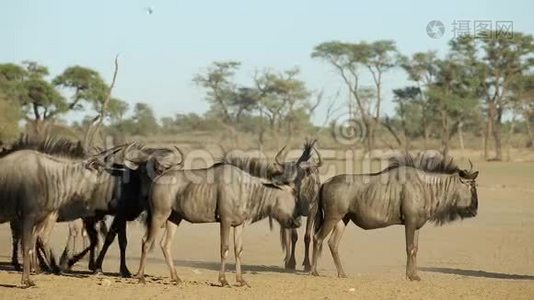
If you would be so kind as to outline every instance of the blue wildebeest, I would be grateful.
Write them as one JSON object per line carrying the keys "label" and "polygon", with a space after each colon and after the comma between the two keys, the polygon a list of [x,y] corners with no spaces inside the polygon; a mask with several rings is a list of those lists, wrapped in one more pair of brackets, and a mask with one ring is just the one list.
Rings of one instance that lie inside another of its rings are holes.
{"label": "blue wildebeest", "polygon": [[[304,246],[305,254],[303,262],[304,270],[309,271],[311,267],[309,256],[309,252],[313,222],[317,211],[317,194],[320,187],[320,181],[318,169],[322,164],[322,160],[319,152],[315,147],[316,140],[311,141],[306,141],[303,153],[296,162],[280,162],[277,155],[276,161],[279,166],[284,169],[291,168],[295,168],[297,172],[296,184],[299,198],[301,203],[305,205],[301,211],[303,215],[307,217],[304,240]],[[280,227],[280,237],[282,248],[285,252],[284,265],[287,270],[295,270],[296,266],[295,251],[298,234],[296,229],[291,229]],[[317,153],[318,162],[310,161],[312,148]],[[299,163],[299,161],[309,161],[304,165]]]}
{"label": "blue wildebeest", "polygon": [[[128,221],[132,221],[138,218],[142,212],[146,210],[148,205],[147,198],[150,179],[143,171],[145,168],[130,169],[126,166],[122,164],[113,164],[111,168],[104,167],[110,174],[121,178],[118,199],[112,211],[107,212],[114,215],[114,218],[103,246],[96,261],[94,269],[95,273],[102,273],[102,266],[105,255],[114,238],[118,234],[121,261],[120,266],[120,272],[123,277],[130,277],[131,275],[126,265],[126,248],[127,244],[126,229]],[[128,148],[128,154],[130,159],[134,160],[139,164],[143,166],[150,165],[155,172],[161,173],[169,169],[182,166],[183,160],[175,161],[175,155],[183,157],[179,148],[175,147],[173,150],[165,148],[153,148],[145,147],[140,144],[132,143]],[[106,157],[103,161],[114,161],[118,158]],[[138,151],[131,151],[132,147]]]}
{"label": "blue wildebeest", "polygon": [[[120,256],[120,272],[123,277],[131,276],[126,264],[126,250],[127,242],[126,231],[127,221],[134,221],[147,207],[146,197],[140,197],[141,191],[141,185],[138,172],[129,172],[120,165],[114,165],[107,162],[114,153],[112,152],[101,157],[98,163],[94,162],[95,167],[102,168],[110,174],[107,181],[97,190],[90,201],[93,205],[89,208],[77,205],[63,205],[58,212],[58,222],[72,220],[79,216],[85,216],[82,220],[89,235],[90,245],[80,252],[74,255],[68,242],[60,262],[62,269],[68,269],[90,251],[89,264],[89,269],[101,274],[103,260],[108,249],[117,234],[119,238]],[[143,148],[142,153],[146,160],[152,160],[162,170],[172,166],[172,159],[175,154],[174,150],[163,148]],[[15,228],[21,228],[22,223],[18,220],[12,220],[13,240],[13,264],[17,267],[16,250],[17,240],[20,240],[20,235]],[[106,215],[115,215],[108,233],[97,231],[96,227]],[[41,142],[25,141],[20,145],[14,145],[13,150],[24,148],[40,149]],[[95,263],[94,255],[95,249],[99,242],[98,232],[105,237],[104,244]],[[46,233],[41,234],[37,241],[39,248],[46,253],[42,246],[43,240],[47,240],[51,229],[45,229]],[[56,266],[52,254],[45,261],[48,268],[54,271],[59,271]],[[69,153],[74,153],[78,156],[84,157],[84,152],[68,150]],[[56,143],[56,149],[62,143]]]}
{"label": "blue wildebeest", "polygon": [[[285,147],[280,150],[276,155],[274,161],[276,165],[266,163],[257,158],[244,156],[233,157],[233,153],[224,153],[223,163],[232,164],[253,175],[262,177],[263,176],[271,177],[276,174],[282,174],[288,172],[296,172],[295,185],[299,201],[303,205],[299,210],[303,216],[307,216],[307,220],[304,240],[305,244],[305,255],[303,263],[305,271],[309,271],[311,266],[309,258],[309,248],[314,217],[317,209],[316,203],[317,195],[320,186],[320,182],[318,170],[322,164],[322,160],[320,154],[315,147],[316,140],[307,140],[304,145],[302,154],[294,161],[283,161],[281,157]],[[285,268],[289,270],[294,270],[296,266],[295,251],[298,234],[295,228],[290,229],[280,226],[280,239],[282,248],[285,253],[284,264]],[[313,150],[317,155],[317,161],[312,159]]]}
{"label": "blue wildebeest", "polygon": [[[281,170],[272,176],[256,177],[234,165],[238,164],[238,160],[232,160],[232,164],[225,162],[217,163],[210,167],[204,169],[184,170],[171,170],[156,176],[151,185],[149,195],[149,214],[147,232],[142,244],[142,253],[137,278],[144,283],[144,271],[146,264],[147,254],[163,225],[165,225],[165,235],[161,242],[161,247],[171,274],[171,280],[177,283],[181,281],[175,270],[171,250],[171,244],[175,231],[182,220],[194,223],[220,223],[221,247],[220,245],[221,263],[219,281],[223,286],[228,285],[225,275],[225,266],[229,250],[230,229],[234,226],[234,246],[236,261],[236,276],[238,284],[247,285],[241,273],[242,234],[244,223],[252,223],[271,216],[283,226],[292,228],[300,226],[300,206],[294,187],[296,175],[296,170]],[[136,169],[139,163],[125,155],[124,163],[130,168]],[[259,169],[266,169],[259,165]]]}
{"label": "blue wildebeest", "polygon": [[[2,202],[0,209],[0,223],[19,219],[22,223],[23,265],[22,284],[26,286],[35,285],[30,278],[30,254],[34,251],[37,237],[42,231],[47,231],[58,218],[58,211],[63,207],[69,206],[87,212],[91,211],[100,204],[97,196],[110,192],[107,188],[110,176],[93,168],[94,162],[111,153],[121,148],[110,149],[84,160],[73,154],[74,145],[64,140],[47,139],[40,145],[38,150],[22,150],[15,148],[3,153],[0,159],[0,198]],[[52,256],[45,240],[43,247],[49,260]],[[78,215],[74,219],[84,216]]]}
{"label": "blue wildebeest", "polygon": [[408,154],[401,157],[394,157],[388,167],[381,172],[368,174],[347,174],[334,176],[322,185],[319,192],[318,209],[316,216],[312,268],[312,275],[317,275],[317,261],[325,237],[332,232],[329,242],[329,247],[335,263],[339,277],[346,277],[339,257],[338,246],[344,230],[349,220],[365,230],[380,228],[396,224],[405,226],[407,262],[406,275],[409,280],[421,280],[417,273],[416,262],[419,229],[428,221],[441,225],[459,219],[476,216],[478,207],[476,180],[478,173],[471,170],[461,170],[453,163],[452,158],[427,155],[423,152],[414,158]]}

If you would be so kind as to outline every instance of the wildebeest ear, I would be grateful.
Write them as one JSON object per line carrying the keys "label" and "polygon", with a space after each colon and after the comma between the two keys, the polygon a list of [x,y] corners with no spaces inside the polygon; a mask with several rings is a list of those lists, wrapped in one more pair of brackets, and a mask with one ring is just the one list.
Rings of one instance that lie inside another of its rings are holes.
{"label": "wildebeest ear", "polygon": [[116,177],[123,176],[123,175],[126,171],[125,166],[120,164],[114,163],[113,163],[111,167],[105,167],[104,170],[112,176]]}
{"label": "wildebeest ear", "polygon": [[462,170],[459,172],[459,176],[465,179],[472,180],[476,179],[479,173],[478,171],[470,173],[464,170]]}
{"label": "wildebeest ear", "polygon": [[124,165],[128,168],[132,170],[137,170],[137,169],[139,165],[127,159],[124,160]]}
{"label": "wildebeest ear", "polygon": [[476,179],[479,173],[479,171],[475,171],[477,172],[474,172],[469,175],[470,179],[474,179],[472,180]]}

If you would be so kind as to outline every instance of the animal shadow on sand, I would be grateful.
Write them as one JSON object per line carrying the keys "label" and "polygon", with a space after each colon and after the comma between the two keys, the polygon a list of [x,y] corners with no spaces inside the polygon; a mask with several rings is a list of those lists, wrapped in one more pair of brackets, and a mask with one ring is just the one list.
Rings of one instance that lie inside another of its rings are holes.
{"label": "animal shadow on sand", "polygon": [[418,269],[426,272],[432,272],[437,273],[458,275],[471,277],[486,278],[496,279],[519,280],[534,280],[534,275],[509,274],[505,273],[487,272],[487,271],[452,268],[440,267],[422,267]]}
{"label": "animal shadow on sand", "polygon": [[0,271],[13,272],[19,272],[17,271],[16,271],[11,263],[11,262],[0,261]]}
{"label": "animal shadow on sand", "polygon": [[[86,270],[82,270],[72,269],[70,270],[63,270],[58,274],[53,273],[51,272],[43,271],[42,274],[57,275],[79,278],[86,278],[90,277],[94,275],[92,271]],[[19,273],[20,271],[15,270],[11,263],[11,262],[0,261],[0,271],[4,271],[10,273]],[[115,273],[111,272],[112,273],[105,273],[110,276],[120,277],[120,274],[116,272]]]}
{"label": "animal shadow on sand", "polygon": [[[242,270],[249,273],[254,274],[260,272],[288,273],[307,274],[302,271],[288,270],[280,266],[276,266],[272,265],[271,266],[261,265],[252,265],[242,264]],[[220,271],[220,262],[210,261],[202,261],[180,260],[174,260],[174,265],[178,267],[185,267],[201,269],[216,271]],[[148,260],[153,263],[161,264],[165,264],[165,260],[158,258],[149,258]],[[227,262],[226,267],[229,270],[235,270],[235,263],[231,262]]]}

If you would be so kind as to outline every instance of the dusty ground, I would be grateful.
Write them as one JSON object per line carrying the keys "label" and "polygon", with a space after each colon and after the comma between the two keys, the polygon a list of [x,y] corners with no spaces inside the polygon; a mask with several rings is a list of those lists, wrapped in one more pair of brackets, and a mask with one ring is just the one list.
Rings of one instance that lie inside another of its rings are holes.
{"label": "dusty ground", "polygon": [[[269,232],[266,221],[245,227],[244,271],[251,288],[222,288],[213,286],[217,281],[219,239],[217,224],[199,225],[181,224],[172,247],[178,272],[185,283],[177,286],[169,284],[168,272],[158,246],[152,253],[147,270],[150,276],[146,285],[137,284],[136,280],[118,278],[118,251],[115,245],[110,251],[104,266],[109,275],[97,277],[86,273],[86,262],[78,264],[73,273],[64,276],[40,275],[34,277],[38,287],[27,289],[19,289],[20,275],[9,267],[10,241],[9,225],[0,225],[0,299],[105,299],[156,299],[199,298],[203,299],[268,298],[312,298],[316,299],[365,298],[453,299],[458,298],[481,299],[534,299],[534,163],[484,163],[478,165],[481,172],[479,190],[479,217],[443,227],[425,226],[421,232],[418,259],[422,281],[415,283],[404,279],[405,256],[403,227],[394,227],[366,232],[353,225],[348,227],[341,243],[340,250],[345,269],[351,278],[335,279],[335,269],[327,245],[318,266],[322,277],[312,277],[301,272],[287,273],[281,268],[282,254],[279,244],[278,231]],[[132,272],[136,271],[139,257],[142,228],[133,222],[129,228],[129,265]],[[53,243],[58,254],[65,243],[66,226],[62,224],[55,228]],[[233,264],[229,265],[228,280],[234,281]],[[304,256],[301,240],[298,249],[299,264]]]}

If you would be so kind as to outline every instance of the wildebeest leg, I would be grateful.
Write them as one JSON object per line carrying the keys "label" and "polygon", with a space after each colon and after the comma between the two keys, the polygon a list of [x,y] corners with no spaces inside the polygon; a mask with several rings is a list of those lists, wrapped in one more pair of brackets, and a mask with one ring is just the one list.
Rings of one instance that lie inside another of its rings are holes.
{"label": "wildebeest leg", "polygon": [[304,239],[304,245],[305,249],[303,264],[305,272],[309,272],[311,269],[311,267],[309,255],[309,251],[311,239],[311,235],[313,222],[314,215],[310,213],[308,217],[307,218],[306,229]]}
{"label": "wildebeest leg", "polygon": [[[57,274],[60,270],[55,260],[55,257],[51,248],[49,245],[50,236],[58,217],[57,213],[53,213],[46,218],[42,224],[41,228],[39,230],[39,234],[37,238],[37,243],[39,247],[42,251],[44,255],[44,261],[47,268],[51,271]],[[35,253],[36,257],[37,255],[38,248]]]}
{"label": "wildebeest leg", "polygon": [[290,259],[290,249],[291,245],[290,236],[290,230],[285,228],[281,226],[280,229],[281,246],[285,254],[284,261],[284,267],[289,270],[288,263]]}
{"label": "wildebeest leg", "polygon": [[236,280],[239,286],[246,286],[250,287],[250,286],[243,278],[241,268],[241,257],[243,250],[242,232],[245,224],[241,224],[241,225],[234,227],[234,252],[235,256],[236,276]]}
{"label": "wildebeest leg", "polygon": [[178,276],[175,268],[173,259],[171,245],[172,247],[172,241],[178,225],[168,220],[166,223],[165,233],[161,240],[160,245],[163,253],[170,272],[171,280],[172,281],[177,284],[181,282],[181,280]]}
{"label": "wildebeest leg", "polygon": [[63,268],[70,268],[77,262],[81,259],[90,251],[89,268],[90,270],[94,270],[95,263],[94,260],[94,252],[96,247],[98,243],[98,235],[94,225],[96,221],[92,216],[91,218],[84,218],[83,221],[90,240],[90,245],[81,252],[75,255],[71,258],[67,260],[62,260],[60,263]]}
{"label": "wildebeest leg", "polygon": [[32,258],[35,261],[32,261],[32,272],[37,273],[42,271],[43,270],[52,271],[52,269],[50,265],[46,259],[46,254],[43,246],[41,242],[39,237],[37,237],[36,242],[36,249]]}
{"label": "wildebeest leg", "polygon": [[338,277],[343,278],[347,277],[343,269],[339,255],[338,248],[339,244],[347,223],[348,223],[348,220],[340,220],[335,226],[331,235],[328,242],[331,253],[338,273]]}
{"label": "wildebeest leg", "polygon": [[[80,233],[79,231],[79,235],[82,241],[82,245],[83,249],[86,249],[90,243],[90,241],[88,238],[88,236],[85,230],[86,229],[82,227]],[[74,244],[73,247],[74,245],[73,252],[74,253],[76,253],[76,248]],[[77,234],[74,238],[76,241],[76,239],[78,235]]]}
{"label": "wildebeest leg", "polygon": [[221,263],[219,275],[219,281],[223,287],[226,286],[230,286],[225,276],[225,268],[226,260],[228,256],[229,248],[229,239],[230,227],[231,229],[230,223],[224,220],[221,220],[220,227],[220,247]]}
{"label": "wildebeest leg", "polygon": [[18,251],[21,240],[22,223],[21,221],[17,219],[18,220],[12,220],[10,223],[10,227],[12,235],[12,256],[11,263],[15,270],[17,271],[21,271],[21,267],[19,263],[18,256]]}
{"label": "wildebeest leg", "polygon": [[37,242],[36,245],[32,250],[30,254],[30,272],[33,274],[40,274],[42,271],[41,267],[38,261],[38,254],[37,256],[38,251],[37,246]]}
{"label": "wildebeest leg", "polygon": [[287,252],[290,252],[290,256],[288,260],[287,259],[286,264],[285,268],[291,270],[295,270],[296,268],[296,263],[295,254],[296,244],[298,240],[298,233],[296,229],[286,229],[289,234],[289,235],[291,246],[286,249]]}
{"label": "wildebeest leg", "polygon": [[89,258],[88,269],[92,271],[96,270],[95,269],[95,251],[98,245],[98,233],[96,229],[96,223],[97,223],[96,219],[90,218],[86,218],[88,219],[84,219],[84,221],[85,229],[89,237],[90,243],[89,250],[90,248],[89,254]]}
{"label": "wildebeest leg", "polygon": [[126,260],[127,237],[126,230],[127,228],[127,224],[126,219],[122,218],[121,218],[118,229],[118,237],[120,252],[120,270],[121,276],[127,278],[131,277],[131,274],[127,267]]}
{"label": "wildebeest leg", "polygon": [[134,277],[139,279],[139,283],[145,283],[144,274],[146,263],[148,253],[152,247],[156,238],[160,231],[162,226],[168,218],[171,212],[169,210],[168,214],[164,213],[154,214],[150,217],[151,219],[149,223],[149,227],[147,228],[147,232],[145,237],[142,243],[142,249],[140,262],[139,269],[137,273]]}
{"label": "wildebeest leg", "polygon": [[315,276],[319,276],[319,273],[317,271],[317,264],[318,258],[322,250],[322,245],[325,238],[332,230],[336,223],[341,220],[335,219],[328,219],[324,221],[324,222],[318,232],[314,235],[312,264],[311,274]]}
{"label": "wildebeest leg", "polygon": [[28,287],[35,286],[35,284],[30,278],[30,260],[31,252],[35,251],[35,238],[36,240],[34,229],[34,222],[31,217],[25,217],[23,221],[22,230],[22,237],[23,259],[23,269],[21,282],[23,286]]}
{"label": "wildebeest leg", "polygon": [[99,251],[97,252],[100,252],[106,236],[107,236],[108,230],[107,225],[105,221],[105,218],[104,218],[97,222],[98,226],[99,241],[98,246]]}
{"label": "wildebeest leg", "polygon": [[417,275],[416,264],[417,244],[416,240],[418,240],[418,233],[414,224],[407,222],[405,226],[406,246],[407,260],[406,271],[406,275],[409,280],[415,281],[419,281],[420,277]]}
{"label": "wildebeest leg", "polygon": [[[95,268],[95,273],[102,273],[102,265],[104,261],[104,257],[105,257],[109,247],[113,242],[122,225],[126,225],[125,219],[119,216],[115,216],[114,218],[103,245],[102,248],[98,254],[98,258],[96,259]],[[122,244],[121,247],[121,275],[124,277],[131,277],[130,271],[126,268],[127,274],[123,273],[122,266]],[[126,248],[126,242],[123,247]]]}
{"label": "wildebeest leg", "polygon": [[[60,258],[60,266],[63,268],[68,268],[68,259],[76,253],[76,238],[78,233],[73,223],[77,221],[73,221],[69,223],[69,230],[68,239],[64,250]],[[85,246],[84,244],[84,248],[85,250]],[[83,235],[82,238],[83,240]]]}

